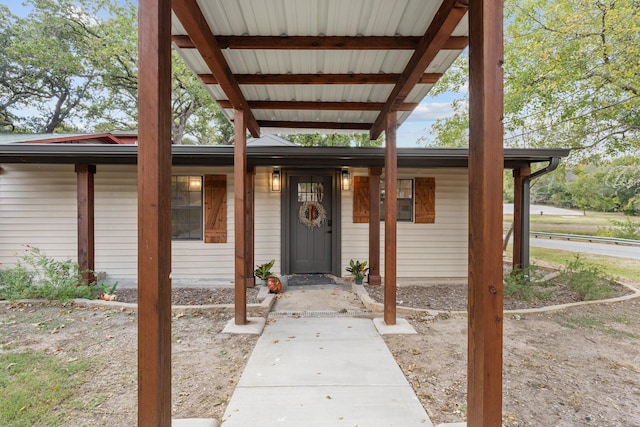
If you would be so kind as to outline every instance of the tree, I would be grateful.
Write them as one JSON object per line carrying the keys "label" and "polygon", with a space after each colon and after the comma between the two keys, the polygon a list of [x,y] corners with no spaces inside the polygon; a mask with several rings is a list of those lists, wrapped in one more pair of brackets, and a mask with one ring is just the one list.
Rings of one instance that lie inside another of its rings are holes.
{"label": "tree", "polygon": [[281,135],[284,138],[301,145],[306,146],[340,146],[373,147],[382,146],[384,140],[381,135],[377,140],[370,140],[368,134],[361,134],[357,133],[347,134],[336,133],[328,134],[322,134],[317,132],[312,134],[303,134]]}
{"label": "tree", "polygon": [[[130,130],[137,128],[137,89],[138,85],[137,54],[137,9],[132,3],[112,0],[29,0],[32,9],[27,18],[17,18],[4,6],[0,5],[0,12],[7,16],[0,24],[0,130],[41,132],[91,130],[99,131]],[[201,84],[178,55],[173,54],[172,121],[173,141],[179,144],[187,134],[197,143],[228,143],[233,128]]]}
{"label": "tree", "polygon": [[[505,145],[517,147],[570,147],[585,156],[604,153],[615,154],[640,148],[640,73],[636,64],[640,63],[640,44],[636,43],[640,24],[640,8],[637,0],[506,0],[505,55]],[[452,118],[438,121],[434,128],[439,131],[438,141],[444,144],[459,143],[468,131],[467,104],[462,100]],[[466,71],[462,68],[453,73],[459,78]]]}

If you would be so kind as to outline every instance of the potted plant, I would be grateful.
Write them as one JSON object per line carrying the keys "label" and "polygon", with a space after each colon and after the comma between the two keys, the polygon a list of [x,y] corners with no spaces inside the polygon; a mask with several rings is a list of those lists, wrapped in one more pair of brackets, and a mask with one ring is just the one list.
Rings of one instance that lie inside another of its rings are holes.
{"label": "potted plant", "polygon": [[106,301],[115,301],[117,298],[116,293],[116,289],[118,285],[118,282],[116,282],[111,286],[109,286],[103,283],[102,283],[100,287],[102,292],[100,296],[99,295],[99,299]]}
{"label": "potted plant", "polygon": [[347,271],[353,274],[356,284],[362,284],[365,275],[369,269],[367,266],[368,261],[362,261],[362,262],[355,260],[351,259],[349,267],[346,268]]}
{"label": "potted plant", "polygon": [[258,265],[254,272],[255,277],[261,280],[261,285],[266,287],[267,280],[272,274],[271,269],[275,263],[275,259],[270,260],[272,261],[262,264]]}

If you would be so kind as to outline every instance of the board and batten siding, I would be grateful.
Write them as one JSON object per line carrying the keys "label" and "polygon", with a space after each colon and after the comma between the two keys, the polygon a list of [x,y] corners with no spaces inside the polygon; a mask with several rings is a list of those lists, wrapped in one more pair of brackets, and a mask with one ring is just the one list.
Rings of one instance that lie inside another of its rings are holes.
{"label": "board and batten siding", "polygon": [[[73,165],[10,165],[3,165],[0,180],[0,263],[5,266],[15,265],[17,255],[23,254],[27,245],[38,247],[49,256],[58,259],[77,259],[77,213],[76,176]],[[137,170],[135,166],[98,165],[95,177],[95,253],[96,272],[105,272],[105,282],[137,282]],[[200,167],[174,167],[172,173],[176,175],[188,175],[225,174],[227,178],[227,243],[205,243],[201,240],[173,240],[172,245],[172,279],[188,282],[198,280],[228,280],[230,285],[234,276],[234,225],[233,174],[232,168]],[[270,191],[270,168],[258,169],[256,176],[255,217],[255,261],[259,264],[276,258],[275,272],[280,272],[280,193]]]}
{"label": "board and batten siding", "polygon": [[[399,221],[397,225],[397,277],[402,278],[466,278],[468,269],[467,253],[468,243],[468,173],[466,169],[454,169],[435,168],[431,169],[398,169],[398,179],[421,177],[434,177],[436,190],[435,196],[436,218],[434,224],[421,224]],[[349,264],[349,259],[368,260],[368,223],[353,223],[353,191],[342,192],[342,275],[349,276],[345,269]],[[384,276],[384,222],[381,222],[381,275]],[[366,169],[357,169],[353,171],[354,176],[368,174]]]}

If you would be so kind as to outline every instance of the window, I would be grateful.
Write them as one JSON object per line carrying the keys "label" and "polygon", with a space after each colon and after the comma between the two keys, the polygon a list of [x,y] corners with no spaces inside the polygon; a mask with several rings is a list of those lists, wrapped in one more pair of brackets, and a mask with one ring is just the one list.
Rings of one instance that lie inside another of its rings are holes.
{"label": "window", "polygon": [[[397,179],[397,221],[406,221],[410,222],[413,221],[413,179]],[[384,221],[385,215],[385,197],[384,180],[381,178],[380,190],[381,188],[381,196],[380,194],[381,206],[380,213],[382,222]]]}
{"label": "window", "polygon": [[202,240],[203,236],[203,219],[202,196],[202,176],[172,176],[171,188],[172,192],[172,238],[178,240]]}
{"label": "window", "polygon": [[[415,179],[398,179],[398,221],[413,221],[417,224],[431,224],[435,223],[435,178],[431,177],[415,177]],[[354,186],[353,197],[353,223],[369,223],[369,176],[355,176],[353,182]],[[384,182],[381,181],[381,220],[384,220]]]}

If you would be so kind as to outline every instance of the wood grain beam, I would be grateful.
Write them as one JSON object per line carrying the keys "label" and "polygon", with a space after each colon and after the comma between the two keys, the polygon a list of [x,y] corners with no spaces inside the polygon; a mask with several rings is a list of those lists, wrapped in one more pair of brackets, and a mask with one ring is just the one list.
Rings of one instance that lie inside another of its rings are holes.
{"label": "wood grain beam", "polygon": [[[397,83],[402,74],[384,74],[375,73],[371,74],[239,74],[235,76],[236,80],[239,85],[322,85],[343,84],[347,85],[356,84],[387,84],[391,85]],[[434,84],[442,77],[442,73],[424,73],[417,82],[420,84]],[[216,78],[211,74],[199,74],[198,76],[204,84],[218,84]]]}
{"label": "wood grain beam", "polygon": [[330,122],[308,121],[277,121],[259,120],[258,123],[261,127],[270,128],[284,128],[307,129],[324,129],[347,130],[362,130],[367,131],[370,129],[371,123],[350,123]]}
{"label": "wood grain beam", "polygon": [[172,154],[171,149],[171,0],[139,0],[138,24],[139,74],[145,77],[139,80],[139,120],[137,169],[138,185],[138,426],[171,426],[171,187]]}
{"label": "wood grain beam", "polygon": [[469,427],[502,426],[503,303],[502,208],[503,164],[495,160],[503,158],[503,128],[502,124],[503,104],[503,0],[476,0],[470,3],[469,14],[470,45],[469,50],[470,84],[469,113],[470,126],[469,167],[469,237],[468,300],[468,356],[467,423]]}
{"label": "wood grain beam", "polygon": [[384,286],[384,322],[388,325],[396,325],[396,317],[397,263],[397,141],[397,116],[395,112],[386,113],[385,132],[385,245],[385,263]]}
{"label": "wood grain beam", "polygon": [[[253,109],[286,110],[320,110],[343,111],[378,111],[384,107],[385,103],[365,102],[337,102],[281,101],[248,101],[249,107]],[[418,105],[418,103],[405,103],[397,107],[397,111],[413,111]],[[233,107],[229,101],[222,100],[217,102],[220,107],[228,109]]]}
{"label": "wood grain beam", "polygon": [[[237,36],[219,35],[214,38],[221,49],[283,50],[414,50],[419,46],[421,37],[371,36],[261,36]],[[463,36],[451,36],[446,42],[443,49],[452,50],[464,50],[468,43],[468,38]],[[195,48],[195,44],[191,40],[189,36],[181,35],[174,35],[173,42],[179,48],[186,49]]]}
{"label": "wood grain beam", "polygon": [[377,139],[385,128],[387,113],[394,111],[396,106],[403,103],[406,97],[417,83],[420,77],[431,62],[440,51],[445,46],[453,31],[467,12],[469,4],[463,0],[444,0],[427,30],[421,39],[419,44],[404,70],[401,77],[392,91],[384,107],[377,118],[370,132],[370,138],[373,140]]}
{"label": "wood grain beam", "polygon": [[77,258],[82,280],[85,285],[89,285],[96,280],[94,273],[95,267],[95,233],[94,226],[95,220],[94,209],[95,205],[94,200],[94,178],[96,171],[96,165],[80,164],[76,164],[75,169],[77,177]]}
{"label": "wood grain beam", "polygon": [[247,184],[246,186],[247,174],[246,139],[246,113],[241,110],[234,110],[234,197],[235,263],[235,325],[247,325],[247,308],[246,285],[247,273],[246,269],[247,237],[247,229],[246,225],[247,215],[246,211],[247,207]]}
{"label": "wood grain beam", "polygon": [[172,7],[174,12],[181,23],[189,32],[189,37],[225,93],[235,109],[244,110],[247,116],[247,127],[254,137],[260,137],[260,128],[251,112],[236,80],[220,49],[220,47],[198,5],[197,0],[173,0]]}
{"label": "wood grain beam", "polygon": [[369,283],[370,286],[378,286],[381,284],[380,263],[380,178],[382,174],[382,167],[369,168]]}
{"label": "wood grain beam", "polygon": [[512,264],[514,272],[521,269],[523,262],[523,238],[529,238],[528,234],[523,232],[525,214],[529,209],[528,203],[525,203],[526,198],[524,184],[525,180],[531,175],[531,167],[524,167],[513,170],[514,182],[514,196],[513,235],[513,249]]}

